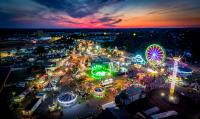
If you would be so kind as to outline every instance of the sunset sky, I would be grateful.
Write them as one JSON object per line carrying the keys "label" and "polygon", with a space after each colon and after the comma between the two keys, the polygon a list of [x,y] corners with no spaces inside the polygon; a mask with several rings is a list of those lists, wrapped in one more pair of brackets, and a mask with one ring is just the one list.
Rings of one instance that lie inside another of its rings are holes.
{"label": "sunset sky", "polygon": [[200,0],[0,0],[0,28],[163,28],[176,27],[180,28],[184,27],[200,27]]}

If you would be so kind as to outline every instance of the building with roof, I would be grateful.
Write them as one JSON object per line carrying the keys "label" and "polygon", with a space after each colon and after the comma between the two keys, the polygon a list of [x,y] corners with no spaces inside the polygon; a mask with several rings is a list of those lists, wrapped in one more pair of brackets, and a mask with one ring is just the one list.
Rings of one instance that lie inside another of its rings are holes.
{"label": "building with roof", "polygon": [[130,87],[122,91],[115,97],[115,101],[117,105],[119,105],[124,106],[129,104],[133,102],[142,98],[145,98],[146,96],[146,95],[140,88]]}
{"label": "building with roof", "polygon": [[34,112],[39,106],[41,104],[42,100],[41,98],[35,98],[31,101],[32,102],[28,104],[22,111],[22,115],[25,116],[31,116]]}

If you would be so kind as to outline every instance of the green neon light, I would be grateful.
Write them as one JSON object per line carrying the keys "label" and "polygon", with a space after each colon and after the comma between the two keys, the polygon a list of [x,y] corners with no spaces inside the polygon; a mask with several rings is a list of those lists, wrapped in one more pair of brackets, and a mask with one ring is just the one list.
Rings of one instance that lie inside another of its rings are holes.
{"label": "green neon light", "polygon": [[[100,99],[106,96],[103,95],[101,96],[94,93],[93,92],[93,96],[98,99]],[[104,93],[104,92],[103,91],[103,93]]]}
{"label": "green neon light", "polygon": [[111,75],[112,74],[110,70],[109,71],[109,67],[110,66],[97,64],[93,66],[89,69],[91,70],[90,77],[94,78],[95,79],[101,79],[106,78],[106,77]]}

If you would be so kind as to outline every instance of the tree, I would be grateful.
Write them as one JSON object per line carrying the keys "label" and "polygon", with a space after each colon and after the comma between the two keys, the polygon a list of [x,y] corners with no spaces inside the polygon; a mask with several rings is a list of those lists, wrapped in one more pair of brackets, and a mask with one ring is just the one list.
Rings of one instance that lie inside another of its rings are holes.
{"label": "tree", "polygon": [[38,46],[35,50],[35,52],[34,53],[39,55],[42,56],[46,53],[46,51],[44,47],[42,46]]}
{"label": "tree", "polygon": [[18,55],[21,48],[20,46],[17,46],[16,49],[17,52],[15,53]]}
{"label": "tree", "polygon": [[0,65],[2,62],[1,63],[2,60],[2,55],[1,57],[2,53],[0,48]]}

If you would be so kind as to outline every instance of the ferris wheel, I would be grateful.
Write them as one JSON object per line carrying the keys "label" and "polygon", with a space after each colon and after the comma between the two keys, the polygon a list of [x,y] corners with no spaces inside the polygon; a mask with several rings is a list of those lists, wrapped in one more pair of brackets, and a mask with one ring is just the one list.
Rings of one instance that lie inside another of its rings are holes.
{"label": "ferris wheel", "polygon": [[146,59],[149,64],[155,66],[160,65],[164,62],[165,58],[165,51],[160,45],[156,44],[151,44],[153,45],[148,46],[145,53]]}

